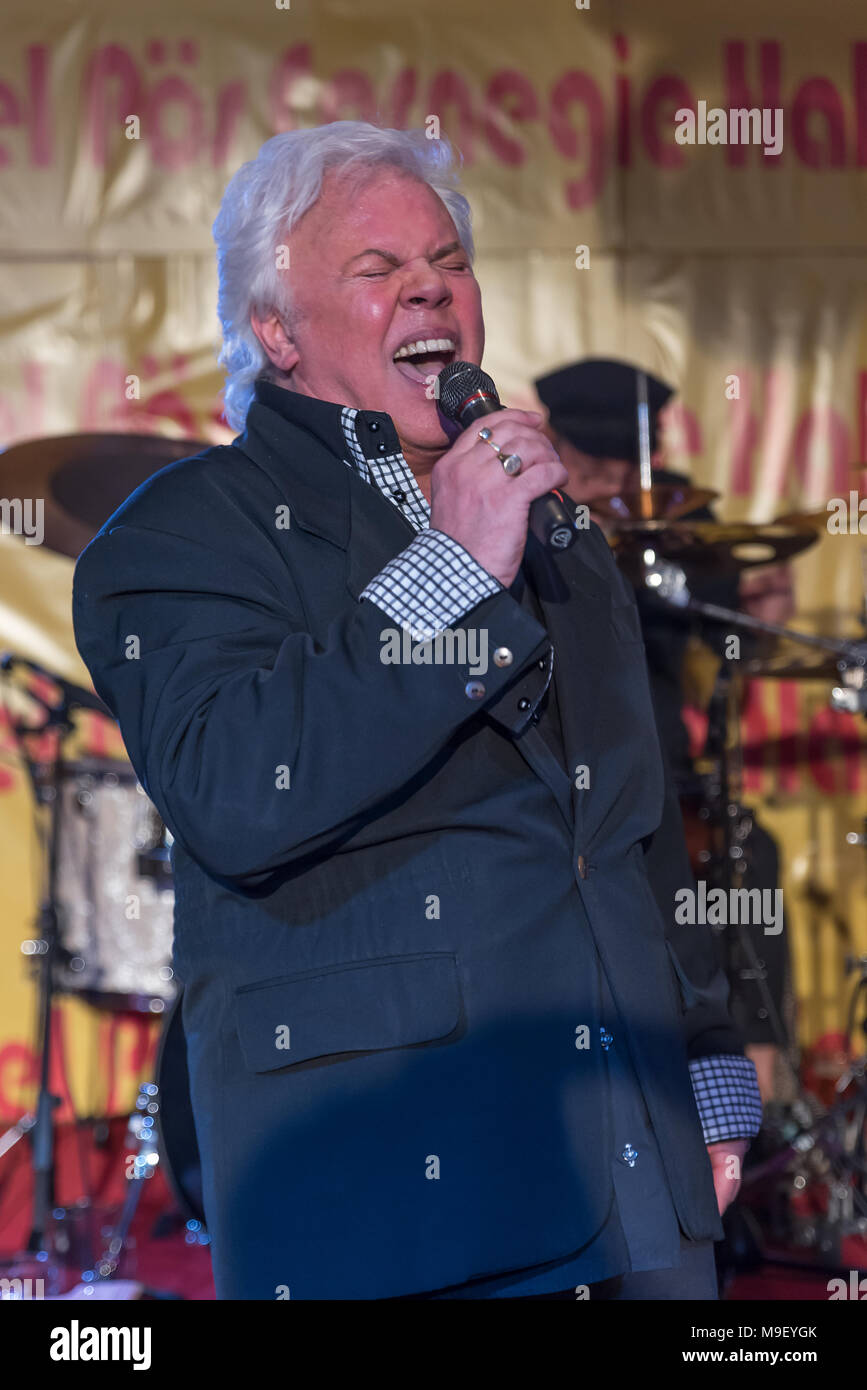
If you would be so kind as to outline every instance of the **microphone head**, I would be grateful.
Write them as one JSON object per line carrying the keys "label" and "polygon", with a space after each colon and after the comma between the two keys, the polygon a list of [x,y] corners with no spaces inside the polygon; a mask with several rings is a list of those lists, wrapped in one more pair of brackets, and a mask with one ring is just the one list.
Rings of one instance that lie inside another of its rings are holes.
{"label": "microphone head", "polygon": [[463,361],[455,361],[443,368],[438,375],[438,405],[443,414],[448,418],[460,424],[464,423],[461,418],[463,408],[472,398],[489,397],[496,409],[500,409],[500,400],[493,380],[478,365]]}

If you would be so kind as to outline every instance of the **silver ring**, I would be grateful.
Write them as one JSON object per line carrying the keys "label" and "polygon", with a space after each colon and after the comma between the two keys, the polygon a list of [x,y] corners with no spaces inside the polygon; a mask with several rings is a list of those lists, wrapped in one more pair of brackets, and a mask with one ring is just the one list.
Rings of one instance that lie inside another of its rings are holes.
{"label": "silver ring", "polygon": [[484,427],[478,431],[478,438],[491,445],[508,476],[515,476],[522,470],[522,458],[516,454],[505,454],[493,439],[492,431],[488,427]]}

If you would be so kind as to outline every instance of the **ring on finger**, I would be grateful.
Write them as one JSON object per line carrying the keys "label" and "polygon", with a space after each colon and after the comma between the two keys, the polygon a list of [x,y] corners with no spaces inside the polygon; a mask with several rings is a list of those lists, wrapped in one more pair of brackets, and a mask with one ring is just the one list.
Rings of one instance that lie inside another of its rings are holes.
{"label": "ring on finger", "polygon": [[516,476],[522,469],[522,460],[519,455],[512,453],[507,454],[501,450],[493,438],[492,432],[488,427],[484,427],[478,431],[478,437],[492,447],[508,476]]}
{"label": "ring on finger", "polygon": [[514,453],[506,454],[499,450],[498,456],[505,472],[509,476],[515,476],[520,473],[522,466],[522,460],[520,456]]}

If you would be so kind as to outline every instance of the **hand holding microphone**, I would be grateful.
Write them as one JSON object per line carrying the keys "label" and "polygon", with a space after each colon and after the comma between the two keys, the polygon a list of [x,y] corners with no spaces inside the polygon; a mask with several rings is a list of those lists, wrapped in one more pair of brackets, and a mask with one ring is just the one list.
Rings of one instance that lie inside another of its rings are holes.
{"label": "hand holding microphone", "polygon": [[464,429],[458,439],[436,464],[431,475],[431,527],[450,535],[507,588],[514,580],[523,558],[529,525],[543,544],[564,550],[576,537],[572,517],[555,489],[566,483],[568,473],[542,430],[542,416],[536,412],[501,408],[493,381],[475,365],[457,361],[440,372],[439,410]]}

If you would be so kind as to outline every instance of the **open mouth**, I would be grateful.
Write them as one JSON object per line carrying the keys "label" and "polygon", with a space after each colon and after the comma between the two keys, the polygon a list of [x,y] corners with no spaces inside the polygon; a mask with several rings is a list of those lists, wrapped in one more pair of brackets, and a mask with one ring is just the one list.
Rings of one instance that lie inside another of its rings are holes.
{"label": "open mouth", "polygon": [[457,348],[454,339],[446,337],[422,338],[410,341],[400,347],[393,356],[393,363],[398,371],[410,381],[427,386],[431,378],[437,376],[443,367],[455,360]]}

